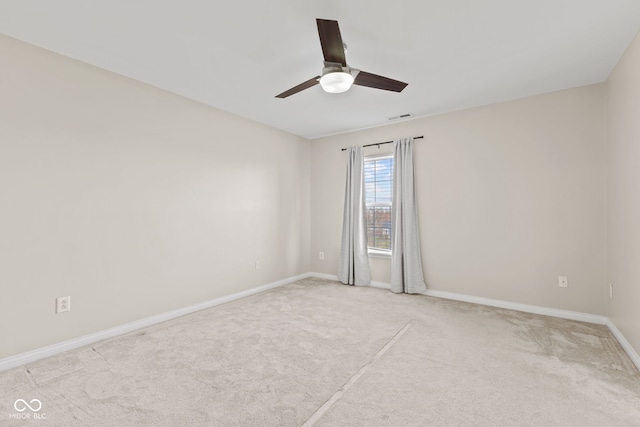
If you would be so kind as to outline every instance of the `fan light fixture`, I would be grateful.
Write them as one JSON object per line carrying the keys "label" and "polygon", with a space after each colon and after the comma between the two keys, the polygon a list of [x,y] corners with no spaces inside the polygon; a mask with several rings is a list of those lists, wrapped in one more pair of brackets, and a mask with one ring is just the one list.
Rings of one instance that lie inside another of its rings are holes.
{"label": "fan light fixture", "polygon": [[352,85],[354,81],[354,77],[350,73],[342,71],[336,71],[323,75],[320,79],[320,85],[322,86],[323,90],[329,93],[341,93],[349,90]]}
{"label": "fan light fixture", "polygon": [[377,89],[400,93],[408,84],[403,82],[350,67],[346,61],[346,46],[343,42],[337,21],[333,20],[316,19],[320,41],[324,58],[324,66],[321,74],[311,78],[275,96],[283,99],[320,84],[323,90],[329,93],[341,93],[349,90],[352,84]]}

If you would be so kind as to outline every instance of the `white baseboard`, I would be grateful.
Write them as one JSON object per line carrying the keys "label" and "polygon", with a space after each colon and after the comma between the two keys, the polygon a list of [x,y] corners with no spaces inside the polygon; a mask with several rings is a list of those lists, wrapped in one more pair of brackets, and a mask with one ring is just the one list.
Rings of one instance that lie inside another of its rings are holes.
{"label": "white baseboard", "polygon": [[506,301],[487,298],[447,292],[434,290],[428,290],[423,294],[429,296],[472,303],[536,314],[573,320],[602,325],[606,323],[607,318],[603,316],[552,308],[524,304]]}
{"label": "white baseboard", "polygon": [[606,325],[619,343],[623,349],[627,354],[636,367],[640,370],[640,356],[626,339],[624,336],[615,325],[608,317],[605,324]]}
{"label": "white baseboard", "polygon": [[[487,298],[434,290],[427,290],[424,295],[446,299],[454,300],[490,306],[531,313],[574,320],[603,325],[607,322],[607,317],[584,313],[523,304]],[[337,280],[337,276],[333,275],[318,273],[310,273],[310,277],[316,277],[331,280]],[[390,289],[390,284],[384,282],[372,281],[369,286],[385,289]]]}
{"label": "white baseboard", "polygon": [[[312,273],[308,273],[309,277],[313,277],[325,279],[329,280],[338,281],[337,275],[333,275],[321,273],[311,272]],[[385,289],[390,289],[390,284],[389,284],[382,282],[375,281],[371,281],[371,282],[368,286],[380,288]]]}
{"label": "white baseboard", "polygon": [[312,273],[308,273],[308,277],[322,278],[323,279],[338,281],[337,275],[323,274],[325,273],[310,272]]}
{"label": "white baseboard", "polygon": [[374,281],[373,280],[370,284],[370,286],[383,289],[387,289],[390,290],[391,286],[390,284],[382,282]]}
{"label": "white baseboard", "polygon": [[306,278],[311,277],[311,272],[270,283],[236,293],[157,315],[87,335],[6,358],[0,360],[0,372],[20,366],[70,350],[150,326],[195,312],[259,293]]}

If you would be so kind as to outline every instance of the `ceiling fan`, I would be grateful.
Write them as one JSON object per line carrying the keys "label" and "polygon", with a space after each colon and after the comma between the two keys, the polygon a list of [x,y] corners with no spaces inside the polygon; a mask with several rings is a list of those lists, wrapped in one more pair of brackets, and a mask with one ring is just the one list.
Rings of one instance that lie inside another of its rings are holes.
{"label": "ceiling fan", "polygon": [[409,84],[356,69],[347,65],[345,55],[345,47],[343,43],[337,21],[331,20],[316,19],[318,31],[324,57],[324,65],[322,76],[316,76],[276,96],[276,98],[286,98],[301,91],[320,84],[325,91],[331,93],[339,93],[347,91],[352,84],[396,92],[400,92]]}

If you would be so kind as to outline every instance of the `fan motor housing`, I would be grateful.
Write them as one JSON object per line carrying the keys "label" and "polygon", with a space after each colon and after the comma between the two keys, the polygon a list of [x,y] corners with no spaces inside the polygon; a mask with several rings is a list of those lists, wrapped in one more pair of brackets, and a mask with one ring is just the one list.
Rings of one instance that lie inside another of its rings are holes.
{"label": "fan motor housing", "polygon": [[340,63],[324,62],[324,68],[323,66],[322,76],[335,72],[345,72],[351,74],[355,78],[360,70],[355,69],[348,66],[343,67]]}

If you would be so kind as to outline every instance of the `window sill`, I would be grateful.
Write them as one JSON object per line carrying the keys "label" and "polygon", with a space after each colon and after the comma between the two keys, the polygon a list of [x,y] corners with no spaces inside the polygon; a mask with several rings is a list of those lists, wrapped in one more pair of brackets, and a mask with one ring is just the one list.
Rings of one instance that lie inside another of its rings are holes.
{"label": "window sill", "polygon": [[371,258],[376,258],[391,259],[392,255],[391,251],[384,251],[373,249],[369,249],[368,252],[368,256]]}

